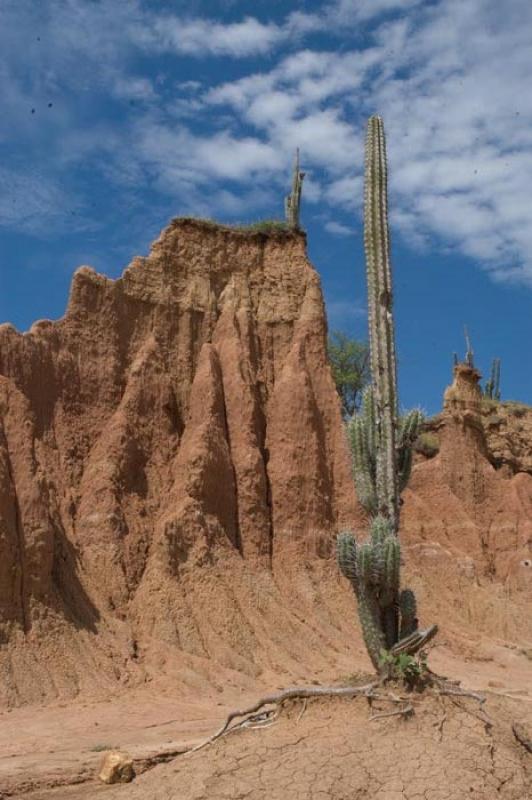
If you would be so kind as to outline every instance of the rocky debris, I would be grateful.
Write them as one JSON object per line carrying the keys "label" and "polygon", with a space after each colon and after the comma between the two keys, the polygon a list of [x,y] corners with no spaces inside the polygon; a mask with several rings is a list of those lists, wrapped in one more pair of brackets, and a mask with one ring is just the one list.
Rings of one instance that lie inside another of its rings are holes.
{"label": "rocky debris", "polygon": [[[502,477],[509,478],[519,473],[532,474],[532,448],[530,444],[532,440],[532,406],[515,402],[499,402],[480,397],[477,406],[479,420],[484,432],[488,460],[499,471]],[[439,448],[439,436],[445,423],[444,413],[433,416],[425,423],[424,430],[425,440],[421,436],[415,450],[428,458],[436,454]]]}
{"label": "rocky debris", "polygon": [[127,783],[131,782],[135,776],[132,758],[126,753],[119,751],[109,751],[104,757],[101,764],[98,775],[99,780],[106,784]]}
{"label": "rocky debris", "polygon": [[532,475],[532,448],[530,444],[532,440],[532,407],[520,403],[504,402],[500,403],[484,400],[481,407],[482,421],[485,432],[490,461],[498,470],[502,470],[506,476],[510,477],[520,472],[525,472]]}

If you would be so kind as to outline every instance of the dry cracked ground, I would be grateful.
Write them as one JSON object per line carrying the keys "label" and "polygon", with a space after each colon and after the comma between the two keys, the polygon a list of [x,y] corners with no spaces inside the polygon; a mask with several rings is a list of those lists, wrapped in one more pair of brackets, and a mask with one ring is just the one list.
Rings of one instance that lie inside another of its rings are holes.
{"label": "dry cracked ground", "polygon": [[522,800],[532,797],[530,754],[516,741],[512,731],[512,722],[517,716],[530,728],[532,715],[520,699],[494,696],[488,702],[489,724],[474,700],[450,697],[414,697],[415,714],[409,718],[387,717],[369,721],[369,716],[389,711],[392,706],[385,700],[374,701],[370,709],[367,699],[295,701],[285,707],[279,717],[265,728],[239,730],[198,752],[179,756],[168,763],[158,765],[138,776],[133,784],[110,787],[89,784],[31,793],[31,800],[88,800],[93,797],[111,800],[245,800],[392,800],[492,800],[499,798]]}

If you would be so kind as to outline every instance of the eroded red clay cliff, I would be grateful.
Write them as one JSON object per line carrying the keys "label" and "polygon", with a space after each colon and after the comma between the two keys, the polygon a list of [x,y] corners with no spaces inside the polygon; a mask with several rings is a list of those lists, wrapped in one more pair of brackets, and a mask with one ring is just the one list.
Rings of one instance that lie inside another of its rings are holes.
{"label": "eroded red clay cliff", "polygon": [[[350,669],[354,647],[363,654],[352,595],[338,574],[332,556],[335,531],[346,526],[361,529],[362,516],[356,506],[340,409],[326,356],[326,324],[319,278],[307,259],[303,234],[251,234],[190,220],[176,220],[160,235],[147,258],[135,258],[119,280],[112,281],[84,266],[75,273],[67,314],[58,322],[38,321],[26,335],[5,324],[0,330],[0,701],[9,704],[71,696],[88,689],[94,692],[150,679],[172,669],[185,689],[223,680],[270,680],[282,673],[298,680]],[[532,476],[522,473],[509,479],[490,464],[483,433],[475,420],[476,389],[461,372],[442,418],[440,455],[416,465],[403,510],[404,552],[411,581],[420,595],[423,618],[444,623],[449,637],[467,628],[498,636],[531,637],[530,621],[519,619],[528,602],[530,582],[525,562],[531,546]],[[500,591],[506,592],[504,611],[492,612]]]}
{"label": "eroded red clay cliff", "polygon": [[[0,328],[0,437],[2,570],[0,574],[0,605],[2,640],[2,692],[13,700],[47,696],[46,680],[72,672],[73,692],[89,675],[79,675],[77,649],[100,661],[103,674],[111,653],[121,679],[129,680],[130,666],[152,641],[171,643],[192,655],[209,656],[227,649],[226,662],[240,667],[240,652],[253,663],[257,644],[253,623],[247,626],[234,596],[241,566],[270,575],[272,566],[313,530],[328,541],[339,524],[353,516],[354,502],[337,399],[326,359],[324,308],[318,276],[307,260],[304,235],[248,234],[183,219],[172,223],[155,243],[148,258],[135,258],[119,280],[112,281],[83,266],[75,273],[67,314],[59,322],[40,321],[22,336],[7,324]],[[243,641],[236,647],[230,630]]]}

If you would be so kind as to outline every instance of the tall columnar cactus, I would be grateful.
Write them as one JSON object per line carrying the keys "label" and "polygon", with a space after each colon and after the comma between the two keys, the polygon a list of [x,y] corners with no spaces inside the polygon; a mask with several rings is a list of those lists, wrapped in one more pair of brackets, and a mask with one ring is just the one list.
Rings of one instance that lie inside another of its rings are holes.
{"label": "tall columnar cactus", "polygon": [[372,383],[375,401],[375,412],[379,437],[379,446],[376,453],[376,497],[378,510],[389,519],[395,532],[398,528],[399,514],[395,443],[396,433],[397,405],[395,340],[392,310],[392,287],[387,209],[387,164],[383,123],[381,117],[373,116],[368,123],[365,152],[364,241],[365,248],[368,294],[369,336]]}
{"label": "tall columnar cactus", "polygon": [[436,625],[422,632],[418,630],[416,602],[413,591],[409,589],[400,590],[400,544],[398,539],[400,494],[408,483],[412,462],[412,446],[418,435],[422,420],[421,412],[415,409],[399,419],[397,396],[395,342],[392,309],[392,287],[387,210],[387,170],[384,132],[382,118],[374,116],[369,119],[366,143],[364,232],[368,291],[370,349],[372,384],[364,390],[360,412],[347,424],[353,463],[353,475],[359,500],[371,518],[369,540],[358,545],[353,533],[343,532],[337,538],[337,556],[341,571],[350,581],[357,597],[359,614],[365,643],[372,662],[377,669],[381,669],[383,653],[414,653],[437,632]]}
{"label": "tall columnar cactus", "polygon": [[299,149],[296,149],[296,153],[293,170],[292,187],[291,193],[285,198],[285,212],[287,224],[292,228],[298,229],[300,226],[300,209],[302,186],[305,173],[300,171],[299,153]]}

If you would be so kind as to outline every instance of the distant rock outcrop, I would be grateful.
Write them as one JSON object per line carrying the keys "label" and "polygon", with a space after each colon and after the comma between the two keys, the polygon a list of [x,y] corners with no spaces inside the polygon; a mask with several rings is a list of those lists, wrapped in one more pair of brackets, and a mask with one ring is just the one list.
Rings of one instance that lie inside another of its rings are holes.
{"label": "distant rock outcrop", "polygon": [[[440,440],[438,456],[416,466],[407,496],[403,521],[404,534],[408,541],[418,543],[418,553],[423,551],[423,542],[429,541],[452,555],[455,563],[457,559],[464,573],[477,580],[494,577],[509,592],[512,588],[522,590],[532,600],[532,475],[522,472],[516,474],[503,470],[497,470],[493,464],[492,438],[486,432],[483,401],[479,385],[480,373],[465,364],[455,367],[453,384],[445,390],[443,413],[430,425]],[[514,633],[521,627],[523,634],[530,635],[529,623],[515,619]]]}

